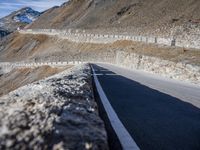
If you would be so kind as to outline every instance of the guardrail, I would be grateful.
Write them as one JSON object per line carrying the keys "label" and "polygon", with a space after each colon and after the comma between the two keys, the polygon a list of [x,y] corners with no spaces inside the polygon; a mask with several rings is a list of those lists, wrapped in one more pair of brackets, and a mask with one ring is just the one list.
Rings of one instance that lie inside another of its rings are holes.
{"label": "guardrail", "polygon": [[186,40],[176,39],[172,37],[170,38],[159,37],[151,36],[131,35],[127,35],[107,34],[103,34],[89,33],[85,33],[85,31],[83,30],[74,30],[68,29],[68,30],[48,29],[28,29],[19,31],[20,33],[27,34],[41,34],[56,35],[62,38],[67,39],[68,39],[74,42],[85,43],[111,43],[115,42],[119,40],[128,40],[142,42],[149,43],[160,44],[170,46],[174,46],[192,48],[200,48],[200,42],[196,41],[189,42],[189,40]]}
{"label": "guardrail", "polygon": [[3,67],[4,69],[8,68],[10,69],[15,68],[30,67],[37,67],[46,65],[51,66],[59,67],[60,66],[73,65],[85,63],[86,62],[78,61],[66,61],[64,62],[12,62],[14,63],[10,62],[0,62],[0,67]]}

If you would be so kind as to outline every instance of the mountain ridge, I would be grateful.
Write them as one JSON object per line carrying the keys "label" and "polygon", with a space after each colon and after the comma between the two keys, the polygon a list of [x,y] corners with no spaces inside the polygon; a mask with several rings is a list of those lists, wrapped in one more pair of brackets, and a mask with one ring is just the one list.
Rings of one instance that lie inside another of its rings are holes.
{"label": "mountain ridge", "polygon": [[40,12],[36,11],[29,7],[25,7],[20,9],[16,11],[15,11],[8,15],[0,19],[0,28],[1,32],[0,33],[0,37],[2,37],[11,33],[19,28],[23,28],[27,25],[36,20],[41,14]]}

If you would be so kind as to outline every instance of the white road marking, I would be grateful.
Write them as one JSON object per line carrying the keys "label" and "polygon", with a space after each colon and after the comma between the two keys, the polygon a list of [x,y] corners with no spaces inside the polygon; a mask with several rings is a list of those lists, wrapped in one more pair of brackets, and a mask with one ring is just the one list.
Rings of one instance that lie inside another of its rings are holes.
{"label": "white road marking", "polygon": [[126,150],[140,150],[136,143],[130,135],[118,117],[111,105],[102,88],[100,84],[93,68],[92,66],[92,68],[94,79],[95,84],[97,88],[97,90],[99,95],[106,112],[107,112],[108,117],[115,132],[116,133],[121,144],[123,149]]}

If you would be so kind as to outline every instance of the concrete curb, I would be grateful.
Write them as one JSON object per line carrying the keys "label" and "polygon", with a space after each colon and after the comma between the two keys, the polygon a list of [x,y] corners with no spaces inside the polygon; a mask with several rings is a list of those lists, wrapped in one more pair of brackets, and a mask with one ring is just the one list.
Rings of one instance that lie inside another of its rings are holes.
{"label": "concrete curb", "polygon": [[116,134],[117,135],[123,149],[124,150],[140,150],[136,143],[125,128],[121,121],[119,119],[117,115],[112,107],[103,90],[99,82],[94,70],[92,66],[91,66],[93,74],[94,80],[94,82],[96,86],[97,91],[100,97],[100,99],[102,102],[104,108],[107,114],[111,124]]}

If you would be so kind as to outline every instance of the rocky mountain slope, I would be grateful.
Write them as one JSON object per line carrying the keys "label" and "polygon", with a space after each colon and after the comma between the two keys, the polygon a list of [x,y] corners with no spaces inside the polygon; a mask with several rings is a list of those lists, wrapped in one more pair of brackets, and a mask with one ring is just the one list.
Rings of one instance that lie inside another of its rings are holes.
{"label": "rocky mountain slope", "polygon": [[21,9],[17,11],[16,11],[5,17],[0,19],[0,37],[2,37],[14,31],[19,27],[22,28],[26,26],[28,24],[29,24],[35,20],[39,17],[41,13],[32,9],[33,8],[26,7]]}
{"label": "rocky mountain slope", "polygon": [[[172,31],[174,35],[176,31],[177,32],[182,29],[189,30],[192,28],[200,28],[200,9],[198,9],[200,5],[200,0],[71,0],[63,4],[62,6],[51,9],[39,17],[39,19],[32,24],[29,28],[73,28],[96,29],[103,30],[110,29],[108,30],[118,31],[144,33],[154,34],[165,33],[169,35]],[[177,27],[183,27],[180,29]]]}

